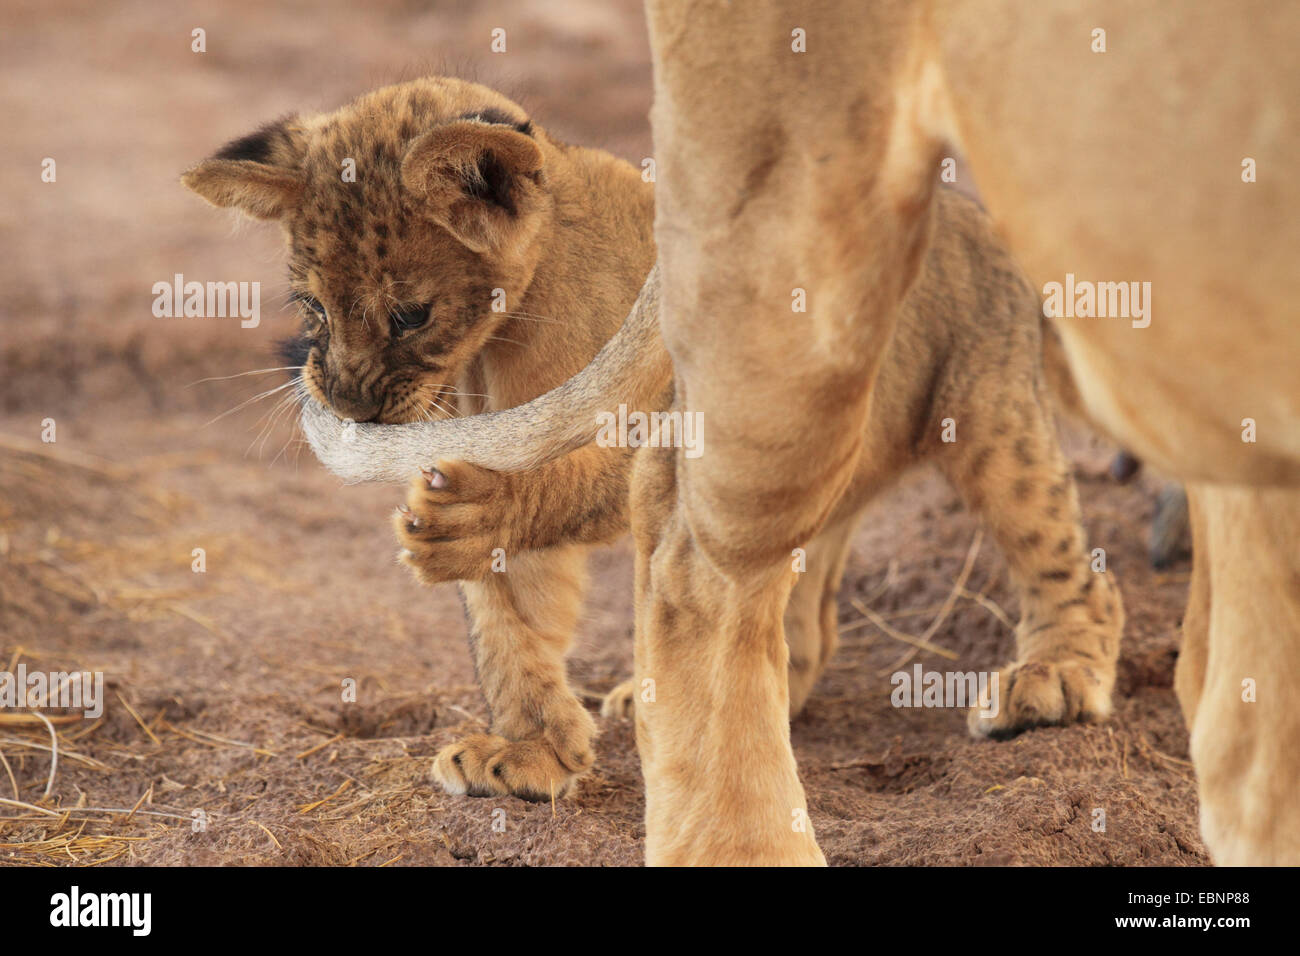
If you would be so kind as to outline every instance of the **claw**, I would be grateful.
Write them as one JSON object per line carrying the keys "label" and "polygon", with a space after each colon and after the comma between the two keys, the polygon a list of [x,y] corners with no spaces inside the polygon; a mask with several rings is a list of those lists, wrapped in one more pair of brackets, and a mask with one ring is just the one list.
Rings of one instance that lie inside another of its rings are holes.
{"label": "claw", "polygon": [[445,475],[435,468],[430,469],[420,468],[420,472],[422,476],[432,489],[442,489],[446,487],[447,480]]}
{"label": "claw", "polygon": [[397,505],[396,511],[406,519],[410,528],[419,528],[421,525],[421,521],[411,510],[405,503]]}

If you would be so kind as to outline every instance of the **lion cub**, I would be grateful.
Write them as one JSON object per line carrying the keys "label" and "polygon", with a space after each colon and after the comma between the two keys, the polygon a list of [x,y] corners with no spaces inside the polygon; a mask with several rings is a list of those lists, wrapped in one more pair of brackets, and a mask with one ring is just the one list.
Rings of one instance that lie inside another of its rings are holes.
{"label": "lion cub", "polygon": [[[519,106],[484,86],[434,77],[381,89],[329,115],[284,119],[232,143],[186,173],[183,182],[212,203],[281,222],[288,246],[290,283],[305,316],[301,377],[308,394],[343,418],[391,426],[391,441],[371,442],[377,461],[358,476],[400,472],[430,448],[404,423],[511,408],[558,386],[587,365],[619,328],[654,261],[652,189],[633,167],[602,152],[560,143],[531,121]],[[1045,392],[1039,302],[972,202],[945,190],[937,201],[932,243],[883,361],[855,478],[814,541],[785,612],[792,715],[800,710],[837,644],[836,596],[855,523],[873,496],[908,467],[934,462],[990,527],[1023,594],[1016,659],[1000,673],[1000,712],[988,721],[971,712],[976,734],[1008,734],[1035,725],[1102,718],[1109,710],[1123,617],[1116,587],[1088,566],[1074,484],[1056,441]],[[394,520],[403,560],[424,582],[461,581],[477,670],[491,714],[491,733],[470,735],[439,752],[433,774],[449,792],[545,799],[561,795],[592,765],[593,719],[567,686],[564,661],[582,600],[588,547],[626,533],[633,450],[587,444],[528,471],[507,474],[459,461],[426,462]],[[638,355],[637,383],[604,407],[659,411],[673,404],[671,362],[656,341]],[[942,441],[946,418],[955,421],[958,441]],[[346,159],[355,160],[355,182],[339,176]],[[346,460],[314,440],[323,460]],[[610,710],[627,704],[627,693],[611,696]]]}

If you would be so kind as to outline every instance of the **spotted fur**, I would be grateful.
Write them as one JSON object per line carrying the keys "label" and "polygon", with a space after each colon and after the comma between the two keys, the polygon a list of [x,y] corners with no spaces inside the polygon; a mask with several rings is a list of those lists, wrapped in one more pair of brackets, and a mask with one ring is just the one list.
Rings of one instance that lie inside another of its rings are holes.
{"label": "spotted fur", "polygon": [[[433,466],[432,432],[389,423],[419,421],[435,383],[456,381],[460,411],[518,406],[570,378],[612,337],[654,260],[650,195],[633,168],[600,153],[558,145],[516,106],[481,87],[440,79],[381,90],[327,117],[289,120],[260,131],[264,146],[244,141],[187,174],[187,183],[214,202],[229,198],[253,215],[278,207],[288,237],[295,289],[326,313],[308,317],[314,328],[304,378],[312,395],[339,416],[360,420],[368,462],[356,467],[356,434],[312,438],[318,454],[353,478],[411,474],[414,465]],[[1108,713],[1123,616],[1116,588],[1088,565],[1073,482],[1057,444],[1047,405],[1037,300],[973,203],[947,191],[937,204],[932,243],[883,357],[865,434],[842,459],[809,465],[843,470],[849,481],[832,513],[811,537],[794,525],[750,547],[806,551],[807,561],[786,608],[791,713],[799,711],[837,644],[836,596],[853,527],[874,495],[908,467],[936,463],[987,523],[1023,592],[1016,661],[1003,671],[1001,712],[992,720],[971,719],[976,734],[1008,734],[1036,724],[1098,718]],[[629,499],[636,502],[639,539],[659,536],[674,484],[673,453],[585,446],[513,474],[451,459],[412,477],[407,504],[393,519],[405,561],[424,582],[462,581],[479,677],[492,712],[491,730],[451,745],[435,761],[435,775],[451,792],[544,799],[562,793],[591,766],[594,723],[566,685],[563,662],[583,595],[586,546],[616,537],[629,527]],[[669,358],[658,339],[620,335],[605,353],[637,372],[603,397],[606,408],[666,409],[673,401]],[[521,446],[551,433],[567,408],[551,404],[548,419],[506,418]],[[396,333],[388,319],[430,302],[428,327]],[[655,272],[632,315],[654,330],[658,298]],[[835,401],[835,382],[812,382],[797,401]],[[338,180],[339,163],[358,156],[358,186]],[[707,615],[708,595],[673,609],[678,616]],[[626,687],[607,702],[606,712],[626,712],[632,697]],[[507,314],[490,312],[492,289],[506,289]],[[947,418],[957,420],[958,441],[940,441]],[[758,557],[738,552],[726,558],[742,566]],[[799,488],[774,489],[772,506]]]}

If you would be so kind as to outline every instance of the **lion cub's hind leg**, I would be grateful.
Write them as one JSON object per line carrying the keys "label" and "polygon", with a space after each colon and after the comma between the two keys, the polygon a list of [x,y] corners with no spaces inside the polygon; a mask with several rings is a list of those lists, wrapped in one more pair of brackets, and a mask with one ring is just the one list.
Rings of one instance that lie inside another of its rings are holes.
{"label": "lion cub's hind leg", "polygon": [[[838,645],[837,597],[857,516],[851,519],[826,527],[806,546],[797,578],[786,608],[783,621],[789,653],[789,711],[792,718],[802,710],[813,688]],[[799,563],[800,555],[791,559]]]}
{"label": "lion cub's hind leg", "polygon": [[601,711],[602,718],[630,719],[634,716],[638,690],[637,684],[634,677],[629,677],[613,688],[602,700]]}
{"label": "lion cub's hind leg", "polygon": [[526,552],[509,558],[508,571],[474,582],[463,582],[477,673],[492,716],[490,733],[473,734],[442,749],[435,758],[432,777],[449,793],[477,796],[511,795],[540,802],[561,796],[592,766],[595,723],[567,684],[564,657],[572,639],[585,582],[585,548],[557,548],[542,552]]}
{"label": "lion cub's hind leg", "polygon": [[1023,391],[971,403],[980,420],[970,422],[972,438],[944,445],[937,457],[940,466],[974,512],[982,516],[1005,557],[1021,594],[1021,619],[1016,632],[1016,660],[1000,670],[995,716],[981,717],[981,708],[972,708],[968,721],[973,735],[1007,736],[1036,725],[1098,720],[1109,715],[1123,620],[1121,598],[1108,573],[1093,571],[1080,520],[1077,491],[1042,399],[1027,380]]}

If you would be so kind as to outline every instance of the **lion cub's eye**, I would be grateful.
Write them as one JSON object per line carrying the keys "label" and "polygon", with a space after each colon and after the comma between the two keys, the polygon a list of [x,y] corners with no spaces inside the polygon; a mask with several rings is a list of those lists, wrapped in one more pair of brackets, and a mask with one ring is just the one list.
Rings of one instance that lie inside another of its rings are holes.
{"label": "lion cub's eye", "polygon": [[422,326],[428,321],[431,310],[431,304],[425,304],[391,312],[390,317],[395,335],[416,329]]}
{"label": "lion cub's eye", "polygon": [[317,300],[307,293],[296,292],[292,294],[293,300],[302,304],[309,308],[322,322],[326,321],[327,315],[325,307]]}

